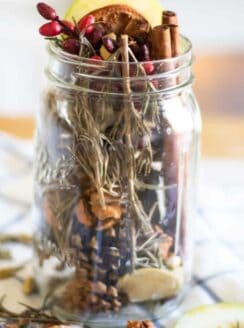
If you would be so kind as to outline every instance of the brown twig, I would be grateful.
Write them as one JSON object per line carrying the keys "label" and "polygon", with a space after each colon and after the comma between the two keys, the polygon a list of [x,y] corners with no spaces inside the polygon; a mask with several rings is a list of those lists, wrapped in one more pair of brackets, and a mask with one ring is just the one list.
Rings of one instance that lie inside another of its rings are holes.
{"label": "brown twig", "polygon": [[[124,78],[123,81],[123,86],[125,95],[124,96],[124,105],[125,107],[124,109],[127,113],[130,108],[129,104],[130,103],[132,107],[133,105],[131,97],[131,92],[130,83],[128,79],[130,75],[129,62],[129,54],[128,39],[128,35],[121,35],[122,47],[122,59],[123,63],[122,68],[122,73]],[[131,122],[129,121],[127,126],[126,137],[126,144],[128,151],[128,183],[129,197],[131,202],[130,206],[134,207],[133,204],[135,203],[134,198],[135,191],[134,186],[135,177],[134,166],[134,150],[131,137]],[[136,260],[136,255],[135,232],[135,223],[133,219],[131,221],[131,226],[132,248],[132,270],[136,269],[135,268]]]}

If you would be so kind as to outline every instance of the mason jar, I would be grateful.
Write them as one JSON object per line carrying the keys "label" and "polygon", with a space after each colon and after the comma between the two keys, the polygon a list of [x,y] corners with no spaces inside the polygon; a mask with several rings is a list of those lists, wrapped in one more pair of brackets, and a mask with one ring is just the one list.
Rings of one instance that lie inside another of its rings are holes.
{"label": "mason jar", "polygon": [[83,58],[68,54],[52,44],[48,47],[49,63],[46,72],[48,83],[38,115],[37,124],[35,175],[35,217],[37,226],[35,244],[38,259],[36,275],[43,295],[48,295],[47,303],[51,312],[61,319],[81,322],[90,327],[124,327],[127,320],[157,320],[165,316],[182,298],[191,279],[192,267],[194,222],[196,218],[196,188],[201,122],[199,110],[192,88],[192,49],[190,41],[181,36],[181,55],[175,58],[152,62],[155,73],[147,76],[144,63],[134,61],[126,62],[102,61]]}

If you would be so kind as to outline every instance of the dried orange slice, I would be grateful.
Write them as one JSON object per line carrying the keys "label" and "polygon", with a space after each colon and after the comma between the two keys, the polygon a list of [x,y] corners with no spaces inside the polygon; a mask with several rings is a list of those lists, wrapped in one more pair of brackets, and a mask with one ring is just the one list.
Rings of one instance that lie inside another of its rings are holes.
{"label": "dried orange slice", "polygon": [[133,22],[139,27],[144,26],[145,31],[148,32],[150,28],[150,24],[138,11],[131,7],[123,4],[124,5],[112,5],[97,9],[89,13],[95,17],[96,21],[100,21],[104,22],[108,26],[110,31],[120,34],[124,32],[125,33],[129,25]]}
{"label": "dried orange slice", "polygon": [[67,12],[65,19],[70,21],[74,18],[77,22],[84,16],[91,12],[93,12],[100,8],[113,5],[124,5],[129,6],[139,13],[150,23],[152,27],[161,24],[162,16],[162,12],[163,8],[159,0],[129,0],[89,0],[91,1],[83,0],[75,0]]}

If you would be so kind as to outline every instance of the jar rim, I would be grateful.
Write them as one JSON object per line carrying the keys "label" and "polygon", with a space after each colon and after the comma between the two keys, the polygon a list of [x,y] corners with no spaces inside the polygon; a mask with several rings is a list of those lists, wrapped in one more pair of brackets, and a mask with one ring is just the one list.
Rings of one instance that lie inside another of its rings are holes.
{"label": "jar rim", "polygon": [[[144,94],[157,94],[163,92],[169,94],[183,89],[192,84],[193,78],[191,71],[191,67],[193,62],[192,45],[190,41],[187,37],[181,35],[181,54],[176,57],[160,60],[150,61],[155,67],[155,71],[149,75],[145,72],[143,65],[149,62],[145,62],[134,61],[130,62],[112,61],[104,61],[82,57],[75,55],[69,54],[53,43],[50,43],[48,49],[51,59],[48,68],[47,73],[50,80],[64,87],[82,90],[86,92],[91,92],[100,94],[103,93],[114,95],[123,95],[123,91],[101,91],[86,88],[77,84],[76,81],[88,81],[98,83],[107,84],[112,82],[117,86],[127,79],[133,84],[140,83],[147,83],[150,88],[146,91],[133,91],[130,93],[134,96]],[[130,76],[126,78],[116,74],[123,69],[124,64],[129,65],[129,70],[137,72],[135,76]],[[103,72],[103,74],[96,74],[96,72]],[[153,84],[156,83],[157,87]]]}
{"label": "jar rim", "polygon": [[[181,61],[188,57],[192,54],[192,44],[190,40],[190,39],[183,35],[180,35],[181,50],[183,47],[183,50],[181,54],[177,56],[170,58],[155,60],[135,62],[136,61],[130,62],[130,65],[141,65],[145,64],[149,62],[153,64],[169,63],[173,63],[178,61],[181,60]],[[85,63],[95,65],[100,65],[102,60],[88,58],[79,56],[77,55],[71,54],[63,50],[54,43],[53,42],[49,42],[48,50],[52,53],[64,59],[69,61],[70,59],[70,63],[74,64],[81,65]],[[109,61],[107,60],[102,61],[107,64],[117,65],[121,65],[125,64],[125,62],[116,60],[118,61],[113,60]]]}

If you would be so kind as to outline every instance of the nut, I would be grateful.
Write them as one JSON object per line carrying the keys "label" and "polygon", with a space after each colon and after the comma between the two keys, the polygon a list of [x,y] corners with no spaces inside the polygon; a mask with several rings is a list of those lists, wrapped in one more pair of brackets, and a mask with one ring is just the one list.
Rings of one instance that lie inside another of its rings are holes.
{"label": "nut", "polygon": [[174,254],[170,255],[165,261],[165,263],[168,268],[173,270],[179,268],[182,264],[182,262],[181,257]]}

